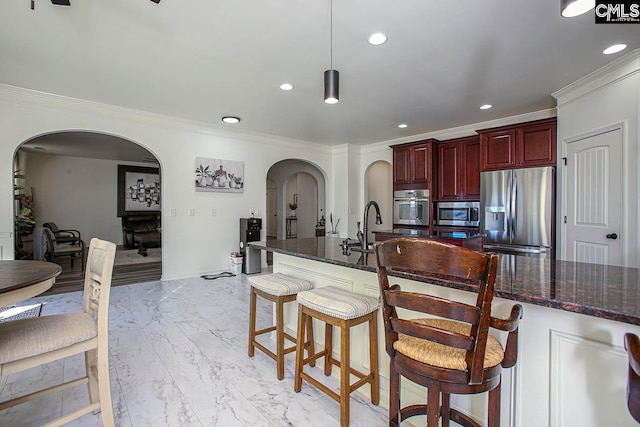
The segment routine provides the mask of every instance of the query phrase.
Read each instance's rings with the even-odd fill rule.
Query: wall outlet
[[[176,210],[175,208],[171,208],[169,211],[169,216],[171,217],[175,217],[176,215]]]
[[[252,217],[256,216],[255,215],[255,209],[251,208],[249,212],[249,215]]]
[[[217,217],[217,210],[214,208],[212,208],[211,211],[211,216],[215,217],[216,215]]]
[[[190,208],[188,211],[188,215],[192,217],[195,216],[195,210],[194,208]]]

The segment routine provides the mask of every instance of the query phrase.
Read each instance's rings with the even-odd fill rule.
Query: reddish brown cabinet
[[[557,120],[553,118],[531,122],[478,131],[480,138],[480,171],[556,165],[556,128]]]
[[[431,189],[433,166],[432,154],[434,139],[431,139],[422,141],[392,146],[393,152],[393,182],[394,190],[425,188]]]
[[[437,145],[437,169],[438,173],[437,186],[438,190],[437,194],[438,200],[476,200],[479,198],[480,186],[480,170],[479,165],[480,159],[479,136],[472,136],[443,142]]]

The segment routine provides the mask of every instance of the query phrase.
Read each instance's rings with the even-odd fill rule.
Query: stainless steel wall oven
[[[429,226],[429,189],[423,190],[402,190],[394,191],[394,224],[403,225]]]

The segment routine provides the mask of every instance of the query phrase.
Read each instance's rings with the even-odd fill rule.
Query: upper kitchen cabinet
[[[434,139],[431,139],[422,141],[392,146],[393,152],[393,172],[394,180],[393,182],[394,190],[411,189],[420,189],[431,188],[433,168],[433,158],[432,154]]]
[[[478,136],[473,136],[447,141],[437,144],[437,168],[438,174],[437,185],[438,189],[437,196],[438,200],[478,200],[480,191],[480,145]]]
[[[553,166],[556,162],[556,118],[555,118],[477,131],[480,137],[480,171],[542,166]]]

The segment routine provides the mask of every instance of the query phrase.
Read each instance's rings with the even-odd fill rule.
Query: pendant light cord
[[[330,0],[330,69],[333,70],[332,60],[333,52],[332,53],[333,47],[333,15],[332,0]]]

